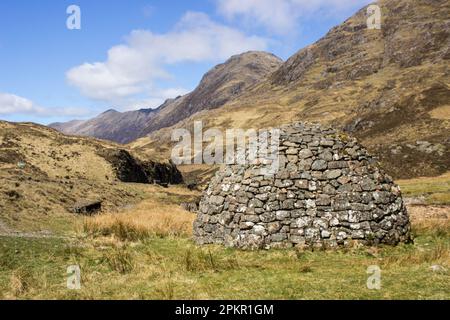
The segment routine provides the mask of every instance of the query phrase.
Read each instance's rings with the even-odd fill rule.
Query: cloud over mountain
[[[319,15],[327,17],[342,13],[347,10],[354,10],[373,1],[367,0],[279,0],[275,1],[271,0],[217,0],[218,12],[230,20],[235,20],[239,19],[249,25],[258,26],[263,26],[271,33],[284,35],[293,32],[298,28],[300,18],[314,19],[313,15]]]
[[[148,95],[147,99],[159,99],[161,90],[154,86],[154,80],[169,79],[171,76],[167,69],[168,66],[184,62],[211,62],[223,60],[232,55],[251,50],[265,50],[268,45],[268,40],[264,38],[255,36],[248,36],[236,29],[212,21],[207,14],[196,12],[187,12],[169,33],[159,34],[146,30],[134,30],[126,38],[125,43],[112,47],[108,52],[107,60],[102,62],[85,63],[69,70],[66,74],[68,82],[79,89],[84,96],[94,99],[112,102],[122,101],[141,94]]]
[[[88,114],[88,110],[83,108],[69,107],[56,108],[46,107],[40,106],[28,99],[14,94],[8,93],[0,93],[0,115],[23,114],[42,116],[77,116],[84,115]]]

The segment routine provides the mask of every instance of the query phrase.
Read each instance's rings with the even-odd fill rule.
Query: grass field
[[[437,215],[425,217],[420,210],[413,210],[412,216],[415,243],[394,247],[360,248],[356,247],[332,251],[310,250],[302,251],[294,249],[249,252],[214,246],[197,247],[190,239],[193,214],[181,210],[177,202],[190,195],[176,189],[167,193],[153,192],[151,197],[132,209],[117,213],[77,220],[73,226],[76,236],[65,238],[40,238],[0,237],[0,299],[7,299],[450,299],[450,226],[448,216]],[[378,265],[381,269],[381,290],[369,290],[365,284],[369,276],[366,272],[369,265]],[[67,290],[67,268],[71,265],[78,265],[81,269],[81,290]],[[421,207],[426,213],[428,207]]]
[[[426,204],[439,205],[450,205],[450,172],[437,177],[429,177],[419,178],[407,180],[400,180],[396,182],[401,186],[401,188],[404,196],[411,197],[422,198]]]

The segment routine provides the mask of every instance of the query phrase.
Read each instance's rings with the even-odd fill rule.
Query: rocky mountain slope
[[[0,220],[12,226],[16,222],[24,226],[24,222],[44,218],[52,212],[52,216],[63,215],[73,210],[78,202],[101,201],[104,209],[111,209],[139,200],[139,188],[136,184],[159,183],[180,183],[183,179],[175,166],[168,162],[160,163],[138,155],[119,145],[89,138],[83,138],[67,136],[47,127],[26,123],[16,124],[0,121]],[[135,182],[130,184],[123,182]]]
[[[198,87],[192,92],[184,96],[168,100],[157,109],[145,109],[121,113],[114,110],[110,110],[92,119],[85,121],[73,121],[65,123],[54,123],[49,126],[68,134],[89,136],[125,143],[132,141],[156,130],[173,125],[186,118],[198,112],[217,108],[236,98],[253,85],[260,82],[273,72],[278,69],[282,62],[279,58],[269,53],[253,51],[234,56],[222,64],[218,65],[205,74]]]
[[[84,121],[76,120],[64,123],[55,123],[48,125],[51,127],[65,134],[94,137],[104,139],[121,143],[125,143],[137,138],[142,128],[148,124],[151,118],[155,117],[155,110],[149,109],[143,109],[135,111],[124,112],[122,113],[112,109],[110,109],[92,119]]]
[[[244,93],[221,108],[202,112],[185,119],[174,126],[162,129],[132,143],[132,147],[145,153],[159,153],[168,157],[171,149],[170,137],[173,128],[184,127],[192,130],[193,120],[203,120],[204,127],[231,128],[261,128],[280,125],[298,120],[331,124],[356,136],[373,154],[377,155],[387,171],[396,178],[406,178],[436,175],[450,170],[450,94],[449,83],[450,3],[445,0],[383,0],[378,2],[382,11],[382,30],[368,30],[366,8],[362,9],[317,42],[301,50],[287,61],[266,80],[248,89]]]

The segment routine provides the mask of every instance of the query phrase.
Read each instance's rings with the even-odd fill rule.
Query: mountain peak
[[[252,58],[267,59],[271,59],[275,60],[279,62],[283,62],[281,58],[278,57],[272,53],[264,51],[249,51],[231,56],[225,63],[226,63],[233,60],[245,58]]]
[[[256,51],[249,51],[232,57],[225,62],[216,66],[204,75],[198,87],[192,93],[173,99],[168,99],[159,107],[155,109],[143,109],[122,113],[112,109],[107,110],[97,117],[74,126],[66,126],[60,123],[53,127],[67,134],[84,135],[111,140],[122,143],[130,142],[147,134],[164,127],[172,125],[200,111],[218,108],[238,96],[246,89],[264,80],[281,65],[283,61],[271,53]]]
[[[112,109],[109,109],[102,113],[104,115],[108,114],[119,113],[117,110],[110,108]]]

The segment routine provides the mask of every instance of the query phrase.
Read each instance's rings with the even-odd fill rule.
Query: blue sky
[[[0,5],[0,119],[11,121],[31,121],[46,124],[55,121],[89,118],[110,108],[122,111],[148,107],[156,107],[166,99],[186,93],[195,88],[204,73],[218,63],[225,61],[229,56],[251,50],[266,50],[286,59],[300,49],[322,37],[332,27],[342,22],[371,0],[201,0],[197,1],[101,0],[1,0]],[[69,30],[66,26],[67,15],[66,10],[69,5],[78,5],[81,10],[81,30]]]

